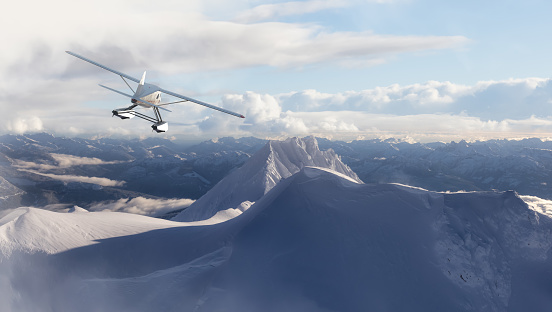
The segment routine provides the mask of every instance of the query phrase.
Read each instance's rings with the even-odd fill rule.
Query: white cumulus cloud
[[[13,133],[20,134],[31,132],[38,132],[44,129],[42,121],[39,117],[34,116],[30,117],[18,117],[8,121],[5,125],[6,130]]]
[[[247,121],[254,123],[261,123],[279,118],[281,113],[281,108],[274,96],[266,94],[259,94],[252,92],[247,92],[242,95],[225,95],[222,100],[224,106],[232,110],[243,112],[243,114],[247,116]]]

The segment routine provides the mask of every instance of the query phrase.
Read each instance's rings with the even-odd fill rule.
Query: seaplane
[[[122,119],[128,119],[137,117],[153,123],[151,128],[158,133],[164,132],[168,131],[168,123],[162,119],[160,110],[171,111],[163,107],[167,105],[185,102],[190,102],[231,115],[241,118],[246,118],[242,115],[183,95],[181,95],[173,92],[145,82],[146,74],[145,70],[141,79],[138,79],[126,74],[103,65],[78,54],[74,53],[70,51],[66,51],[66,53],[111,72],[120,76],[133,93],[133,95],[122,92],[100,84],[101,87],[127,97],[130,98],[131,105],[125,108],[120,108],[112,110],[112,116],[116,116]],[[143,114],[134,109],[138,107],[150,108],[153,109],[154,117]],[[161,93],[180,99],[176,101],[164,103],[161,103]],[[135,91],[130,85],[127,80],[133,81],[138,84]]]

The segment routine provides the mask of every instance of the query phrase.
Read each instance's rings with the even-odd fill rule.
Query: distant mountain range
[[[241,166],[256,152],[266,145],[266,140],[251,138],[209,140],[193,146],[183,146],[169,140],[152,138],[141,140],[63,138],[44,133],[25,135],[5,135],[0,137],[0,208],[12,208],[22,206],[42,207],[57,204],[74,204],[85,208],[99,202],[138,197],[157,199],[162,198],[181,198],[198,199],[232,171]],[[514,140],[495,140],[479,142],[423,143],[408,143],[392,139],[343,142],[317,138],[318,145],[322,151],[332,149],[349,168],[365,183],[400,183],[437,191],[469,191],[514,190],[520,194],[537,196],[546,199],[552,199],[552,142],[536,139]]]
[[[109,139],[86,139],[58,137],[45,133],[26,135],[5,135],[0,138],[0,208],[12,208],[22,206],[40,207],[56,204],[73,204],[86,207],[96,202],[136,197],[155,198],[184,198],[197,199],[212,187],[232,170],[240,166],[257,150],[265,144],[264,140],[252,138],[243,138],[238,140],[227,138],[216,142],[210,141],[186,148],[164,139],[129,140]]]

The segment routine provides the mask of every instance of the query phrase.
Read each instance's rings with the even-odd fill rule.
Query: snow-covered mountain
[[[0,201],[0,209],[30,206],[48,208],[55,204],[75,205],[88,208],[97,204],[135,198],[161,199],[185,198],[194,199],[199,198],[226,176],[241,166],[257,151],[266,145],[266,140],[251,138],[224,138],[206,141],[192,146],[185,146],[177,142],[158,138],[150,138],[143,140],[129,140],[109,138],[91,139],[57,137],[46,133],[0,136],[0,176],[8,183],[3,183],[5,194],[0,197],[9,196],[9,200]],[[366,140],[346,142],[317,139],[321,151],[332,149],[365,183],[401,183],[436,191],[466,191],[515,190],[520,194],[552,199],[552,142],[536,139],[514,140],[494,140],[478,142],[424,143],[412,143],[394,140]]]
[[[211,219],[197,222],[176,222],[129,214],[102,212],[87,212],[77,207],[65,214],[26,207],[0,215],[0,311],[373,311],[552,311],[552,250],[552,219],[547,215],[533,210],[514,192],[435,192],[398,184],[365,184],[331,151],[320,152],[314,138],[269,142],[243,166],[221,181],[194,209],[206,208],[203,218],[212,215],[215,207],[206,201],[226,202]],[[236,207],[245,200],[251,206],[242,213],[231,213],[225,207]]]
[[[300,171],[281,181],[243,213],[223,223],[205,225],[175,222],[125,214],[76,212],[64,214],[33,209],[15,211],[0,220],[0,247],[4,255],[0,264],[0,308],[9,311],[297,311],[545,311],[552,310],[551,273],[552,220],[532,210],[513,192],[439,193],[393,184],[362,184],[350,177],[326,168],[304,167]]]
[[[283,179],[287,178],[307,166],[313,166],[327,168],[345,175],[361,183],[357,175],[347,166],[341,162],[339,157],[333,150],[321,151],[318,147],[317,141],[313,136],[304,138],[290,138],[284,141],[269,141],[262,149],[255,153],[247,163],[227,176],[206,194],[174,218],[175,221],[196,221],[208,219],[220,211],[226,210],[243,211],[268,192]]]
[[[447,143],[411,143],[398,141],[393,139],[383,140],[367,140],[348,142],[331,141],[319,138],[320,149],[333,148],[342,158],[343,162],[352,168],[365,183],[401,183],[438,191],[452,191],[467,190],[471,191],[514,190],[521,194],[537,196],[543,198],[552,199],[552,141],[543,141],[539,139],[509,140],[495,140],[471,142],[464,141]]]
[[[0,175],[0,207],[2,206],[17,205],[21,200],[21,196],[25,194],[25,192],[9,182]]]

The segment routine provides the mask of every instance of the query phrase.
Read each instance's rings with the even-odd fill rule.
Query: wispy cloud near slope
[[[31,162],[20,160],[15,160],[14,167],[21,169],[37,169],[46,171],[50,170],[63,169],[69,168],[74,166],[93,165],[103,165],[118,164],[126,162],[124,161],[106,161],[93,157],[83,157],[71,155],[51,153],[50,156],[56,161],[57,165],[50,164],[44,163],[39,163]]]
[[[141,197],[137,197],[131,199],[125,198],[114,201],[101,202],[91,205],[87,210],[94,211],[107,211],[124,212],[152,216],[159,216],[174,210],[186,208],[192,204],[195,200],[187,199],[152,199]]]
[[[32,170],[24,169],[19,169],[19,170],[47,177],[52,179],[61,181],[66,182],[78,182],[94,184],[102,186],[121,186],[126,183],[123,181],[112,180],[107,178],[97,177],[93,177],[70,175],[61,175],[49,173],[45,173]]]

